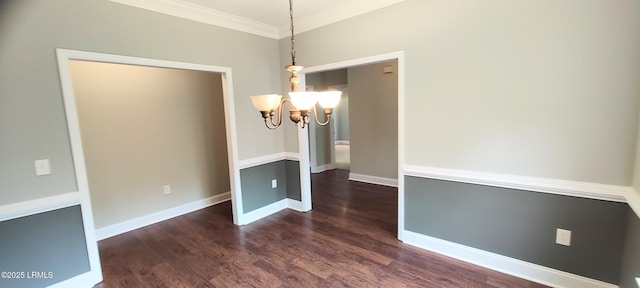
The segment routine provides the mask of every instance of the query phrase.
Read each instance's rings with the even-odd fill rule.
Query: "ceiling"
[[[187,19],[277,39],[281,39],[290,35],[289,18],[289,0],[111,0],[111,1]],[[294,0],[293,4],[295,29],[296,33],[303,32],[375,10],[404,1],[405,0]]]

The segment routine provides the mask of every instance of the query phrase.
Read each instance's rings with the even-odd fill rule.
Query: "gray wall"
[[[243,180],[241,184],[243,212],[247,213],[284,199],[289,198],[296,200],[300,200],[299,168],[297,161],[283,160],[244,169],[241,169],[240,173]],[[278,187],[273,189],[271,185],[273,179],[277,179]],[[290,188],[289,185],[295,185]]]
[[[623,260],[619,286],[622,288],[638,288],[635,279],[636,277],[640,277],[640,218],[630,209],[628,209],[627,218],[627,225],[625,243],[623,254]]]
[[[301,196],[300,173],[300,169],[299,162],[297,161],[286,160],[285,165],[287,180],[287,198],[299,201],[301,201]]]
[[[90,269],[85,239],[80,206],[78,205],[0,222],[0,272],[44,272],[45,278],[31,278],[9,279],[4,277],[0,277],[0,287],[44,287],[86,272]]]
[[[266,129],[258,112],[254,111],[248,96],[281,91],[279,44],[276,40],[191,21],[102,0],[62,0],[58,1],[36,0],[2,0],[0,4],[0,160],[0,205],[10,204],[78,191],[76,182],[56,58],[55,49],[60,48],[228,67],[233,71],[233,87],[237,120],[238,154],[240,160],[283,152],[285,147],[282,129],[274,131]],[[52,175],[37,177],[34,172],[34,159],[51,159]],[[25,254],[15,257],[22,257],[32,265],[46,271],[60,266],[60,261],[42,262]],[[68,253],[80,253],[87,250],[83,243],[69,248]],[[37,231],[49,231],[46,227],[56,227],[65,223],[56,221],[49,226],[33,227]],[[26,243],[35,240],[26,234],[18,240]],[[0,245],[0,249],[8,249],[4,240]],[[255,145],[255,139],[260,139],[260,145]],[[36,239],[49,237],[45,235]]]
[[[615,5],[603,0],[533,1],[490,0],[486,1],[435,1],[407,0],[395,5],[299,34],[296,38],[297,63],[310,67],[397,51],[404,51],[405,73],[404,137],[399,140],[405,151],[403,163],[421,166],[447,168],[627,186],[632,185],[638,190],[640,186],[639,160],[636,156],[639,123],[640,63],[640,2],[632,0],[618,0]],[[287,64],[288,38],[280,41],[281,66]],[[585,213],[585,222],[597,221],[600,211],[581,211],[576,208],[578,213]],[[425,211],[432,199],[422,199],[416,204]],[[287,141],[295,141],[294,134],[285,134]],[[525,211],[538,209],[532,205],[524,205]],[[617,227],[621,222],[610,222]],[[472,236],[482,237],[481,233]]]
[[[334,110],[335,115],[336,115],[335,119],[336,123],[335,122],[336,128],[336,139],[334,140],[348,141],[350,140],[349,123],[349,97],[348,88],[345,87],[345,89],[343,89],[339,106]]]
[[[387,62],[348,68],[349,113],[350,149],[350,158],[351,172],[366,175],[393,179],[397,179],[398,147],[398,68],[397,60]],[[391,65],[394,73],[383,74],[383,68]]]
[[[283,131],[265,129],[258,112],[254,111],[248,96],[281,90],[280,78],[267,75],[277,75],[281,69],[278,57],[278,41],[182,19],[102,0],[65,0],[57,1],[35,0],[31,1],[5,0],[0,3],[0,141],[0,181],[3,187],[0,191],[0,205],[77,191],[68,136],[55,54],[55,48],[61,48],[232,67],[233,73],[236,114],[242,116],[237,118],[238,150],[240,160],[284,151]],[[50,158],[53,174],[45,177],[35,177],[33,160]],[[255,145],[255,139],[261,139],[261,145]]]
[[[405,177],[405,226],[407,230],[552,268],[615,284],[619,283],[628,212],[627,204],[558,195],[422,178]],[[554,244],[556,228],[572,230],[571,247]],[[633,264],[628,264],[629,269],[637,269]],[[631,246],[638,246],[635,241]]]
[[[618,0],[615,5],[603,0],[530,1],[489,0],[485,1],[438,1],[406,0],[398,4],[296,35],[297,63],[310,67],[397,51],[405,52],[405,138],[400,140],[405,146],[407,164],[619,185],[630,185],[635,154],[640,88],[640,41],[640,2],[632,0]],[[281,67],[287,63],[288,38],[280,41]]]
[[[197,71],[82,61],[71,61],[71,67],[94,217],[96,228],[101,228],[230,191],[227,146],[221,74]],[[170,185],[172,192],[166,196],[163,192],[163,185]]]

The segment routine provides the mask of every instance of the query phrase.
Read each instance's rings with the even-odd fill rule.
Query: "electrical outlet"
[[[277,188],[277,179],[272,179],[272,185],[271,185],[273,189]]]
[[[36,160],[34,161],[35,171],[36,175],[39,176],[47,175],[51,174],[49,159],[43,159],[41,160]]]
[[[558,227],[556,234],[556,244],[564,245],[565,246],[570,246],[571,244],[571,232],[570,230],[560,229]]]
[[[171,192],[171,186],[169,185],[164,185],[163,190],[165,195],[170,194]]]

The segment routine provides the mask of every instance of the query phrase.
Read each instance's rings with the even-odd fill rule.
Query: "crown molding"
[[[202,6],[179,0],[109,0],[109,1],[143,9],[207,24],[266,37],[278,40],[279,32],[277,27],[248,19],[219,11]]]
[[[275,39],[282,39],[290,36],[290,29],[289,25],[278,27],[216,10],[206,7],[181,0],[109,0],[109,1],[181,18],[243,32]],[[403,0],[360,0],[358,1],[350,1],[332,10],[318,13],[311,18],[295,18],[296,34],[314,29],[392,5],[405,1]]]
[[[326,10],[322,12],[314,14],[312,17],[304,18],[294,18],[295,30],[296,34],[311,30],[337,22],[360,15],[389,6],[405,1],[406,0],[361,0],[359,1],[350,1],[329,11]],[[285,26],[279,27],[279,40],[290,36],[290,29],[289,24]]]

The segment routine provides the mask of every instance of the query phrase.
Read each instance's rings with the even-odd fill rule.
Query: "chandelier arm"
[[[326,117],[327,118],[325,122],[319,122],[318,117],[318,113],[316,108],[315,106],[313,107],[314,113],[314,117],[316,124],[321,126],[325,126],[329,123],[331,118],[331,114],[329,114],[325,113]]]
[[[279,127],[274,125],[272,127],[271,125],[270,127],[269,122],[273,122],[272,121],[268,121],[267,118],[264,118],[265,125],[268,129],[273,130]]]

